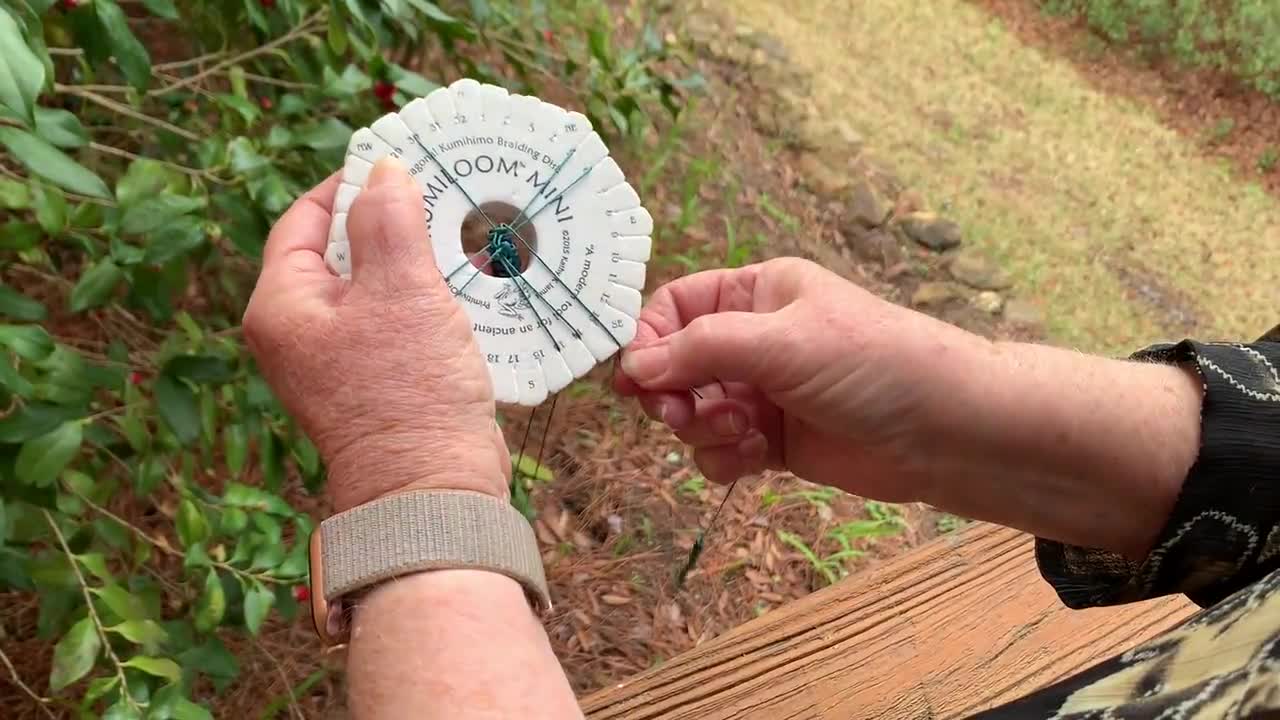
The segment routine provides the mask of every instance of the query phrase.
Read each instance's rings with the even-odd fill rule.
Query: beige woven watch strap
[[[527,519],[507,502],[481,493],[442,490],[410,492],[383,497],[326,519],[319,527],[323,550],[322,579],[324,598],[331,602],[349,594],[399,576],[428,570],[474,568],[501,573],[521,582],[539,612],[546,612],[552,605],[534,532]]]

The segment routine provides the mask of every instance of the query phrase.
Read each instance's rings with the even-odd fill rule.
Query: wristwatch
[[[328,647],[345,643],[350,631],[350,610],[357,598],[383,582],[414,573],[447,569],[479,569],[503,574],[521,583],[535,613],[544,615],[551,610],[551,600],[535,535],[527,519],[506,501],[483,493],[451,490],[401,492],[366,503],[326,519],[312,532],[310,544],[310,583],[313,620],[317,634]]]

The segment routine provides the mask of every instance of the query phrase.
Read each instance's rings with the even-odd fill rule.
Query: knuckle
[[[816,268],[820,267],[815,263],[807,259],[796,257],[781,257],[765,261],[762,266],[766,271],[785,275],[800,274],[811,272]]]
[[[718,324],[714,315],[703,315],[692,320],[686,327],[684,335],[691,348],[695,350],[700,349],[704,346],[713,343],[719,335]]]

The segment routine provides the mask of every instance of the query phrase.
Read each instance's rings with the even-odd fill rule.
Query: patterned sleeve
[[[1143,562],[1134,562],[1114,553],[1038,539],[1035,552],[1041,573],[1068,607],[1079,608],[1121,604],[1180,592],[1205,608],[1280,568],[1280,344],[1279,327],[1255,344],[1204,343],[1192,341],[1152,346],[1134,354],[1133,359],[1196,366],[1204,382],[1201,447],[1169,519],[1151,553]]]

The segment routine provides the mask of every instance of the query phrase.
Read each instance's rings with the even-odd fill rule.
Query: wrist
[[[335,512],[341,512],[389,495],[420,490],[463,490],[481,493],[505,500],[509,499],[511,460],[501,433],[495,424],[490,431],[450,432],[388,432],[367,436],[333,453],[328,463],[328,490]]]
[[[956,365],[948,427],[926,501],[944,509],[1022,529],[1047,539],[1116,551],[1140,561],[1164,525],[1199,449],[1201,386],[1194,371],[1172,366],[1106,359],[1048,347],[1016,343],[993,343]]]

